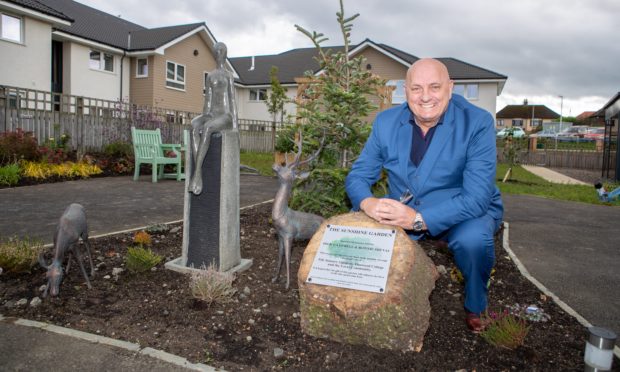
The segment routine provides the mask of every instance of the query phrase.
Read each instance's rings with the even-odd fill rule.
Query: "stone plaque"
[[[308,283],[334,286],[384,294],[393,250],[396,231],[392,229],[376,229],[365,227],[357,227],[337,225],[327,225],[326,229],[306,281]]]

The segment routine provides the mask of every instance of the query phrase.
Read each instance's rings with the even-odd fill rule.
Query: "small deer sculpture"
[[[89,289],[92,287],[84,267],[78,247],[78,241],[80,237],[84,243],[90,264],[92,277],[94,274],[94,270],[92,258],[90,252],[90,247],[88,239],[87,224],[85,211],[83,206],[77,203],[73,203],[67,207],[61,216],[55,232],[53,241],[54,245],[54,256],[51,264],[47,265],[41,253],[39,256],[39,264],[47,270],[46,276],[48,281],[43,297],[47,296],[48,291],[53,298],[59,294],[59,287],[63,278],[63,273],[62,264],[64,260],[65,253],[69,252],[65,274],[69,272],[72,252],[74,254],[84,276]]]
[[[271,167],[277,174],[279,183],[279,187],[274,200],[272,212],[272,219],[278,235],[279,251],[276,273],[272,281],[274,283],[279,279],[283,258],[286,260],[286,268],[287,276],[285,288],[288,289],[290,284],[290,258],[292,246],[294,240],[306,240],[311,238],[323,221],[323,217],[309,213],[292,210],[288,206],[294,180],[298,177],[302,179],[308,177],[308,171],[301,174],[298,173],[298,168],[312,161],[321,151],[325,137],[321,140],[321,144],[318,150],[304,161],[300,161],[302,150],[302,136],[300,131],[297,145],[298,151],[290,165],[287,159],[284,166],[276,163]]]

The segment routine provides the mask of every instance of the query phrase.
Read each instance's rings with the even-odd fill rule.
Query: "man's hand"
[[[416,211],[408,206],[392,199],[384,198],[381,199],[370,197],[363,200],[360,205],[361,210],[365,212],[370,217],[379,222],[384,224],[398,226],[407,229],[412,229]]]

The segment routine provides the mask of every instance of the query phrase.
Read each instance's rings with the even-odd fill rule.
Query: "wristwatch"
[[[422,217],[422,215],[418,212],[417,211],[413,222],[413,231],[416,232],[420,232],[424,230],[424,223]]]

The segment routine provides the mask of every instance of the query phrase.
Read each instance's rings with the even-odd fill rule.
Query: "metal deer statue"
[[[309,213],[292,210],[288,206],[294,180],[298,177],[302,179],[308,177],[308,171],[301,174],[298,173],[298,168],[312,161],[320,153],[324,140],[324,136],[318,150],[304,161],[300,161],[302,150],[302,136],[300,132],[297,144],[298,151],[295,156],[293,161],[290,165],[287,158],[284,166],[276,163],[271,167],[277,174],[279,183],[279,187],[274,200],[272,212],[272,219],[278,235],[279,245],[279,252],[276,273],[272,281],[274,283],[279,279],[283,258],[286,260],[286,268],[287,276],[285,289],[288,289],[290,282],[290,258],[292,246],[294,240],[306,240],[311,238],[323,221],[322,217]]]
[[[74,203],[66,208],[60,219],[54,235],[54,256],[51,264],[47,265],[44,260],[43,255],[39,255],[39,264],[47,270],[46,276],[48,281],[43,297],[47,296],[48,290],[52,297],[57,296],[59,292],[59,286],[63,278],[63,272],[62,265],[65,254],[68,250],[69,256],[65,273],[68,273],[71,260],[71,254],[74,253],[77,261],[86,280],[88,288],[92,287],[82,261],[78,246],[78,241],[80,237],[84,243],[90,264],[91,268],[91,276],[94,275],[93,263],[90,252],[90,246],[88,240],[87,224],[85,211],[82,205]]]

